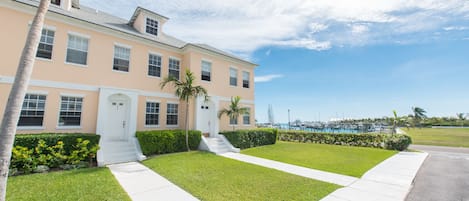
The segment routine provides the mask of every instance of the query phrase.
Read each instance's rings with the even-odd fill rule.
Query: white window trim
[[[158,20],[158,19],[146,16],[145,17],[144,30],[144,34],[152,37],[159,37],[160,33],[161,25],[160,20]],[[146,32],[147,23],[147,19],[151,19],[152,20],[157,21],[158,25],[157,31],[157,35],[154,35]]]
[[[160,119],[161,121],[161,109],[162,104],[160,100],[152,99],[147,99],[145,103],[145,116],[144,120],[145,120],[144,124],[144,128],[160,128],[161,123]],[[159,110],[160,112],[158,113],[159,117],[158,122],[160,122],[156,125],[147,125],[146,122],[146,113],[147,115],[146,108],[146,103],[149,103],[147,102],[154,103],[159,103]]]
[[[89,63],[90,47],[90,38],[92,38],[88,35],[83,34],[71,31],[68,31],[67,34],[67,41],[65,49],[65,53],[64,64],[80,67],[84,67],[87,68]],[[75,63],[67,62],[67,54],[69,47],[68,48],[69,42],[69,36],[72,35],[78,37],[86,38],[88,41],[87,56],[86,65],[80,64]],[[71,49],[79,51],[83,51],[82,50],[78,50],[73,48],[69,48]]]
[[[112,68],[112,72],[115,72],[127,74],[130,73],[131,69],[131,58],[132,46],[119,43],[115,42],[113,48],[113,58],[111,64]],[[116,46],[123,48],[128,48],[129,50],[129,62],[128,71],[123,71],[115,70],[113,69],[114,65],[115,54]]]
[[[209,60],[203,59],[201,61],[201,75],[202,77],[203,67],[202,63],[205,62],[206,62],[210,63],[210,81],[199,79],[202,81],[200,82],[211,83],[213,80],[213,75],[212,77],[213,72],[212,70],[213,62]]]
[[[241,75],[242,79],[241,78],[242,82],[243,82],[241,87],[245,89],[250,89],[251,87],[251,73],[250,71],[242,70],[241,73],[242,71]],[[250,86],[246,87],[248,88],[244,87],[244,79],[245,81],[244,76],[244,74],[245,72],[248,73],[248,80],[247,78],[248,84]]]
[[[236,88],[239,87],[239,68],[238,68],[234,66],[230,66],[229,71],[229,86],[232,87]],[[237,82],[236,80],[236,85],[231,85],[231,69],[235,69],[237,71],[236,76]]]
[[[178,107],[177,120],[177,124],[175,125],[169,125],[167,124],[167,120],[165,122],[165,126],[168,128],[174,128],[179,127],[179,123],[180,113],[179,115],[180,109],[179,110],[180,105],[179,102],[170,101],[166,101],[165,110],[166,114],[165,113],[166,117],[166,120],[167,118],[168,113],[169,115],[168,110],[168,104],[176,104],[178,105],[177,109]]]
[[[45,128],[45,126],[18,126],[17,129],[20,130],[44,130]]]
[[[148,70],[148,66],[149,64],[147,64],[147,71],[146,76],[150,78],[156,79],[160,79],[162,78],[163,70],[164,62],[163,64],[164,59],[163,54],[155,52],[149,51],[148,54],[148,58],[149,60],[149,55],[151,54],[156,56],[160,56],[161,58],[160,72],[160,76],[159,77],[157,76],[153,76],[149,75]],[[148,63],[148,61],[146,62]]]
[[[71,35],[79,37],[85,38],[89,40],[92,38],[88,35],[76,32],[70,31],[68,31],[67,34],[70,35]]]
[[[51,56],[51,59],[48,59],[39,57],[35,57],[36,60],[38,60],[46,62],[52,62],[53,53]],[[65,63],[67,63],[66,61]]]
[[[82,127],[83,113],[84,109],[82,108],[86,107],[84,105],[84,99],[85,95],[81,94],[74,94],[64,93],[60,93],[59,100],[59,104],[57,116],[57,124],[56,129],[61,130],[66,130],[81,129]],[[79,126],[73,125],[75,126],[63,126],[59,125],[60,121],[61,104],[62,102],[61,98],[65,96],[66,97],[71,97],[82,98],[82,105],[80,117],[80,124]]]
[[[46,96],[48,95],[48,91],[35,90],[31,91],[28,90],[26,93],[27,94],[43,95],[47,95]]]
[[[43,29],[47,29],[50,30],[55,31],[58,29],[56,27],[51,25],[43,24]],[[29,21],[28,24],[28,26],[31,26],[32,25],[32,21]],[[51,5],[53,5],[52,3]]]

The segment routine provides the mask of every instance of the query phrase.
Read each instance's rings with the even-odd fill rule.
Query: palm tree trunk
[[[45,15],[47,12],[50,2],[49,0],[41,0],[36,14],[31,25],[21,57],[18,66],[14,82],[13,82],[11,91],[8,98],[0,128],[0,201],[5,201],[6,197],[6,188],[12,149],[17,126],[22,105],[33,69],[37,49],[40,39]]]
[[[186,142],[186,146],[189,153],[190,150],[188,136],[189,125],[188,124],[188,120],[189,114],[188,116],[189,110],[189,100],[187,100],[186,103],[186,107],[185,122],[185,132]]]

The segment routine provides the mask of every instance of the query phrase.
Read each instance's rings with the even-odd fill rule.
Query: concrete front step
[[[135,147],[132,143],[128,142],[123,142],[117,141],[115,142],[109,142],[104,145],[102,149],[104,156],[104,160],[106,164],[111,164],[136,161],[138,160],[137,154],[137,151]]]

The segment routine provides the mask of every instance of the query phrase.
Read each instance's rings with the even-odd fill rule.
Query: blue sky
[[[409,114],[412,106],[418,106],[427,110],[429,116],[453,116],[458,112],[469,112],[469,94],[467,89],[469,77],[469,0],[421,0],[417,1],[399,0],[317,0],[313,1],[297,0],[246,0],[242,1],[230,0],[219,1],[215,0],[117,0],[112,3],[96,0],[81,0],[82,4],[128,19],[138,5],[157,12],[170,18],[164,29],[165,32],[188,42],[205,43],[246,58],[260,65],[256,72],[256,119],[260,122],[266,122],[268,104],[272,104],[276,121],[287,122],[287,110],[291,108],[291,119],[312,120],[326,120],[337,117],[355,118],[391,116],[394,109],[401,115]]]

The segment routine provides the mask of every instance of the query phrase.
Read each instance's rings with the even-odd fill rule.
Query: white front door
[[[109,140],[118,141],[127,140],[126,136],[128,124],[127,116],[128,108],[128,101],[121,99],[111,99],[109,103],[108,129],[106,129],[110,132],[108,134]]]

